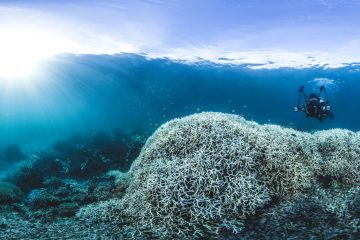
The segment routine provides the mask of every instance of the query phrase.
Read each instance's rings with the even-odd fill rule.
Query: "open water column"
[[[48,1],[2,0],[0,7],[0,239],[288,239],[358,239],[360,219],[360,114],[358,93],[360,89],[360,49],[359,16],[360,4],[356,1],[321,0],[317,1],[212,1],[110,0],[105,2],[76,0]]]

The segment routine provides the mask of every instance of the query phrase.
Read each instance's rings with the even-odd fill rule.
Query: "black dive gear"
[[[331,111],[331,107],[327,98],[326,90],[325,86],[321,86],[320,89],[319,94],[311,93],[309,97],[305,94],[304,90],[304,86],[301,86],[298,91],[299,93],[298,103],[296,107],[294,107],[294,111],[297,112],[301,110],[306,114],[306,117],[315,117],[320,121],[327,117],[333,118],[333,115]],[[301,104],[301,97],[303,97],[305,102],[302,106]],[[321,95],[324,91],[324,98],[321,97]]]

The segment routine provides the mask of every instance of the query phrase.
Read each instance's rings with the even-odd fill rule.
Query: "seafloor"
[[[249,122],[238,116],[218,113],[202,113],[168,122],[162,126],[149,138],[132,132],[102,132],[89,136],[77,136],[55,143],[50,149],[24,154],[19,147],[12,145],[4,153],[11,162],[4,162],[3,168],[13,169],[0,183],[0,239],[359,239],[360,211],[360,134],[340,129],[318,132],[313,134],[301,132],[272,125],[260,125],[254,122]]]

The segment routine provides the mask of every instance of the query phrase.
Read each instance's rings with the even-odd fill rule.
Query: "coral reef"
[[[133,165],[129,173],[131,179],[129,191],[134,193],[124,196],[129,205],[126,210],[130,216],[139,217],[139,224],[159,233],[170,234],[176,233],[180,237],[214,235],[223,229],[229,229],[235,232],[241,231],[243,220],[270,201],[272,193],[268,186],[258,177],[257,164],[257,150],[250,141],[245,141],[247,135],[259,126],[254,123],[246,123],[245,120],[234,115],[228,115],[209,113],[195,115],[185,118],[173,120],[159,128],[148,141],[140,155]],[[135,203],[133,199],[142,199]]]
[[[323,175],[335,178],[340,181],[346,184],[355,185],[360,184],[360,170],[360,133],[355,133],[347,130],[337,129],[331,129],[333,130],[321,131],[317,132],[313,135],[317,138],[318,151],[321,155],[322,163],[318,173],[318,175]]]
[[[359,219],[360,215],[352,215],[346,207],[346,198],[353,196],[350,192],[344,189],[332,188],[325,191],[320,186],[315,184],[304,192],[303,194],[288,201],[284,201],[274,205],[270,208],[264,209],[257,214],[249,217],[245,226],[246,230],[237,235],[237,239],[358,239],[359,235],[357,232]],[[340,209],[333,208],[338,206]]]
[[[122,236],[125,235],[119,227],[111,224],[98,223],[96,226],[85,228],[83,224],[68,217],[63,218],[61,217],[53,219],[45,219],[47,220],[40,219],[25,208],[19,207],[22,209],[5,208],[0,205],[0,239],[25,239],[29,240],[44,239],[111,239],[115,240],[118,239],[130,239]]]
[[[43,185],[44,187],[40,189],[34,189],[29,193],[24,202],[27,207],[36,214],[42,217],[60,216],[69,217],[73,216],[78,211],[79,207],[88,204],[108,200],[114,198],[122,198],[128,185],[127,174],[119,171],[112,171],[109,173],[100,177],[93,178],[85,182],[78,182],[72,179],[63,179],[54,178],[46,179]]]
[[[261,179],[268,184],[272,191],[275,195],[285,197],[299,194],[306,188],[310,186],[315,181],[313,171],[319,168],[318,161],[320,157],[316,150],[316,138],[308,133],[299,132],[295,130],[281,127],[276,125],[263,125],[265,126],[256,125],[253,131],[246,133],[247,137],[246,141],[250,141],[254,146],[256,152],[257,170]]]
[[[148,140],[128,172],[122,172],[125,162],[116,160],[128,157],[133,158],[141,143],[138,137],[128,137],[120,133],[115,137],[101,132],[88,139],[78,136],[56,144],[48,151],[29,155],[31,161],[9,178],[25,192],[27,197],[0,206],[0,238],[30,238],[115,239],[253,239],[291,239],[295,238],[320,239],[358,239],[360,226],[359,194],[360,134],[340,129],[316,132],[312,134],[274,125],[261,125],[235,115],[205,112],[170,121],[158,128]],[[26,231],[19,231],[19,224],[25,226]],[[119,143],[128,141],[123,146]]]
[[[130,133],[125,133],[117,130],[112,132],[99,132],[91,136],[87,136],[75,135],[66,140],[57,142],[49,149],[30,154],[27,160],[21,164],[15,172],[8,176],[5,180],[13,183],[26,193],[30,193],[34,189],[39,189],[44,187],[44,181],[49,178],[54,177],[62,179],[74,179],[77,181],[82,181],[94,177],[102,176],[110,170],[117,169],[123,172],[128,170],[132,162],[138,154],[145,141],[145,137]]]
[[[219,113],[206,112],[170,121],[160,127],[147,141],[139,156],[133,164],[129,172],[130,184],[124,197],[119,200],[115,199],[82,208],[76,216],[90,224],[94,221],[108,221],[121,223],[125,219],[133,224],[133,236],[141,237],[146,235],[159,238],[194,238],[218,236],[227,232],[240,233],[247,219],[278,201],[296,198],[322,179],[328,178],[330,182],[338,182],[352,188],[357,184],[360,172],[357,167],[360,161],[358,155],[358,134],[339,130],[325,131],[313,134],[301,132],[272,125],[262,125],[246,120],[239,116]]]
[[[10,183],[4,182],[0,182],[0,204],[9,204],[11,203],[20,202],[24,196],[22,195],[24,195],[20,189],[15,185]]]

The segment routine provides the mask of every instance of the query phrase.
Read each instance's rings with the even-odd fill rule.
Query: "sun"
[[[23,78],[29,76],[36,68],[41,60],[45,59],[53,55],[61,53],[71,48],[72,43],[62,36],[60,36],[54,32],[41,29],[2,28],[1,28],[0,29],[0,79],[10,79]]]

